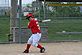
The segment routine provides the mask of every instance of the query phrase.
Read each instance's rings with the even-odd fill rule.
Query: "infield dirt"
[[[41,43],[45,46],[46,50],[45,53],[39,53],[39,49],[35,47],[31,46],[30,51],[30,53],[21,53],[24,51],[25,47],[26,44],[0,44],[0,55],[82,55],[82,42],[61,42],[59,43]]]

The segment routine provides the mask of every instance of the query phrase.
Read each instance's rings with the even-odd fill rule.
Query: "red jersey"
[[[38,22],[39,21],[33,18],[34,19],[30,20],[30,22],[28,24],[28,28],[31,29],[32,33],[41,33],[40,27]]]

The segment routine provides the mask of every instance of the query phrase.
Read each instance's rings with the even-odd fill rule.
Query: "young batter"
[[[28,40],[26,48],[24,52],[25,53],[29,53],[29,49],[31,45],[32,45],[40,49],[40,53],[44,53],[45,52],[45,48],[43,47],[38,43],[41,38],[41,32],[40,27],[38,23],[38,20],[34,18],[33,14],[31,13],[30,13],[26,15],[26,17],[29,21],[28,26],[29,29],[31,29],[32,34],[30,38]]]

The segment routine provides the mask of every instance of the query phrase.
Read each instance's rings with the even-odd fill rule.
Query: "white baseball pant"
[[[41,33],[35,33],[37,34],[32,34],[30,38],[29,38],[27,43],[30,44],[31,44],[36,47],[38,46],[38,43],[41,38]]]

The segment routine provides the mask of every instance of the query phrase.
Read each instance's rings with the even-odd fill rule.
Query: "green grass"
[[[8,42],[8,38],[7,34],[9,34],[9,17],[0,17],[0,42]]]

